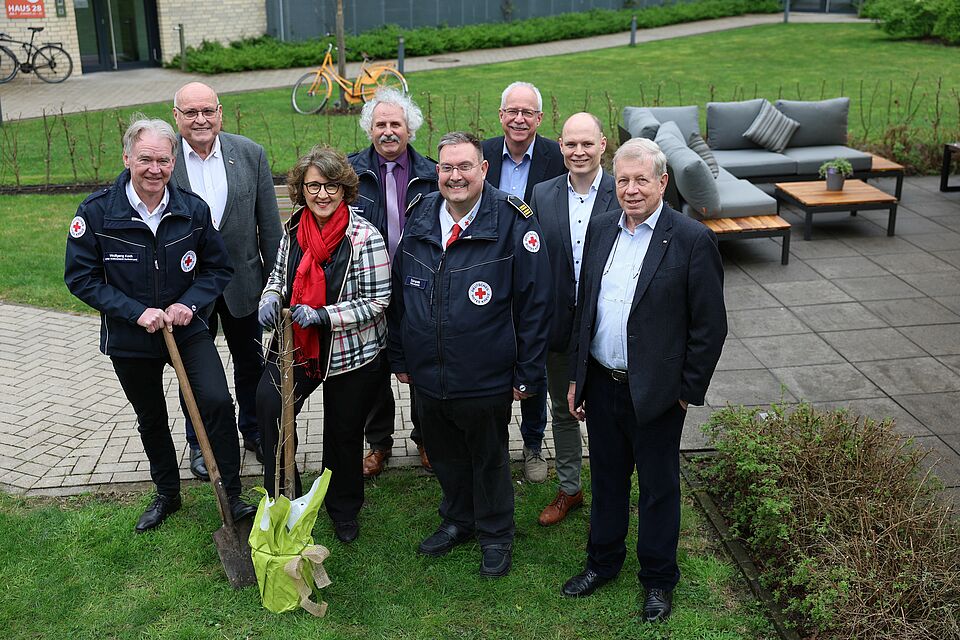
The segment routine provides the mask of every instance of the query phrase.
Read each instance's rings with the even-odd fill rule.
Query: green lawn
[[[209,486],[194,486],[185,492],[184,508],[154,533],[133,535],[133,525],[148,496],[86,496],[68,499],[20,498],[0,494],[0,567],[6,586],[0,593],[0,624],[5,638],[281,638],[507,638],[511,640],[555,638],[718,640],[776,637],[689,497],[683,503],[680,564],[683,577],[675,595],[675,614],[666,624],[651,626],[638,622],[637,558],[630,552],[620,577],[588,599],[568,600],[558,593],[563,582],[582,568],[589,509],[576,510],[562,525],[546,529],[535,523],[538,510],[552,498],[555,485],[517,483],[517,530],[513,570],[505,579],[480,579],[478,545],[463,545],[441,560],[415,555],[416,544],[436,527],[439,487],[435,479],[410,470],[389,471],[367,487],[359,540],[348,546],[337,542],[323,510],[314,531],[316,541],[332,549],[326,565],[334,583],[322,592],[330,607],[326,618],[316,619],[302,611],[275,616],[261,607],[255,587],[234,592],[226,582],[210,534],[220,525]],[[634,532],[627,542],[628,550],[635,545],[635,515]]]
[[[526,79],[537,83],[545,97],[543,134],[554,137],[565,117],[584,108],[597,114],[614,129],[624,105],[685,104],[757,97],[815,99],[845,95],[852,97],[850,128],[852,136],[877,142],[891,125],[911,126],[911,136],[931,142],[957,134],[960,105],[960,57],[956,48],[912,41],[893,41],[869,24],[773,24],[564,56],[409,74],[410,88],[428,118],[415,144],[429,153],[443,132],[462,127],[486,136],[499,133],[497,113],[500,92],[511,80]],[[299,116],[291,111],[288,88],[223,96],[226,129],[246,135],[265,145],[275,172],[282,172],[313,143],[324,142],[350,152],[368,144],[355,115]],[[51,123],[51,182],[72,182],[75,167],[78,180],[110,180],[120,169],[120,131],[132,108],[67,116],[69,135],[76,139],[72,162],[62,121]],[[7,124],[2,129],[3,163],[0,167],[0,185],[16,184],[14,165],[18,165],[21,185],[46,183],[46,137],[41,119]],[[140,107],[149,115],[170,119],[168,103]]]

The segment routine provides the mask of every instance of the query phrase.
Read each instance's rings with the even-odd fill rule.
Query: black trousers
[[[369,396],[385,357],[382,351],[376,358],[356,370],[330,377],[323,381],[323,467],[332,471],[331,481],[324,502],[329,516],[336,522],[356,519],[363,503],[364,491],[362,470],[363,426],[369,407]],[[284,484],[284,458],[281,451],[279,471],[276,467],[276,454],[280,441],[280,421],[282,410],[282,400],[280,394],[280,377],[277,353],[272,347],[257,392],[257,410],[265,459],[264,468],[264,484],[270,496],[274,497],[274,477],[279,472],[281,491]],[[321,381],[307,376],[303,367],[294,366],[294,388],[295,414],[299,414],[307,398],[321,385]],[[296,469],[295,488],[297,496],[303,495],[300,471]]]
[[[258,441],[260,437],[256,411],[256,391],[264,369],[264,362],[261,343],[262,337],[262,328],[257,319],[257,312],[237,318],[231,314],[223,297],[219,296],[216,300],[208,322],[211,336],[215,338],[218,332],[218,325],[222,328],[233,363],[234,382],[237,405],[237,427],[245,440]],[[193,425],[185,406],[181,394],[181,407],[186,420],[186,438],[190,446],[195,448],[199,446]]]
[[[372,448],[378,450],[391,450],[393,445],[393,436],[395,425],[396,406],[392,385],[392,378],[389,361],[384,357],[382,368],[378,373],[378,379],[376,383],[375,396],[364,429],[366,439]],[[411,438],[418,446],[422,445],[420,422],[416,406],[415,388],[410,384],[411,402],[411,420],[413,427],[411,434]]]
[[[511,414],[512,392],[503,394],[473,398],[438,400],[421,393],[417,394],[417,403],[426,449],[443,494],[439,509],[442,520],[467,530],[476,530],[481,545],[512,542],[514,535],[514,493],[509,466],[508,427]]]
[[[218,352],[209,333],[201,332],[177,344],[178,348],[220,471],[226,491],[229,496],[239,495],[242,490],[239,475],[240,462],[239,443],[235,427],[234,408]],[[150,466],[151,477],[161,495],[174,496],[179,493],[180,486],[178,458],[170,431],[166,402],[163,386],[163,369],[170,359],[110,357],[120,383],[138,418],[138,429]]]
[[[616,382],[591,358],[587,374],[584,396],[591,465],[591,525],[587,567],[604,577],[612,578],[618,574],[626,557],[625,541],[629,524],[629,505],[632,474],[636,467],[639,488],[637,555],[640,567],[638,578],[646,588],[674,589],[680,576],[676,558],[680,525],[679,444],[685,412],[677,402],[663,414],[648,423],[638,424],[628,384]]]

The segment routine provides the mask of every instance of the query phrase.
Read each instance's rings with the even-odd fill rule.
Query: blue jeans
[[[520,401],[521,413],[521,421],[520,430],[525,448],[533,452],[540,452],[544,436],[547,418],[547,381],[545,373],[539,385],[540,391],[535,395]]]

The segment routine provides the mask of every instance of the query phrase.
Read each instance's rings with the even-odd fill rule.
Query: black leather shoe
[[[235,522],[242,520],[248,517],[253,517],[257,511],[257,506],[246,503],[239,496],[236,496],[228,498],[232,515]]]
[[[474,537],[474,532],[465,530],[451,523],[443,523],[439,527],[433,534],[421,542],[418,548],[418,552],[430,556],[437,557],[445,555],[458,545],[466,542]]]
[[[135,529],[137,533],[142,533],[157,527],[170,515],[174,513],[181,508],[182,504],[179,494],[175,496],[169,496],[157,495],[149,506],[139,518]]]
[[[190,469],[192,474],[196,477],[204,481],[209,481],[209,476],[203,457],[201,449],[198,447],[190,447]]]
[[[244,438],[243,443],[244,449],[253,452],[258,462],[262,464],[264,463],[264,455],[262,445],[260,440],[255,440],[251,438]]]
[[[610,581],[612,578],[606,578],[601,576],[591,569],[586,569],[585,571],[569,579],[562,587],[562,595],[569,597],[585,597],[590,595],[597,589]]]
[[[672,590],[668,590],[656,588],[646,590],[643,614],[643,618],[645,622],[654,622],[666,620],[670,615],[672,611]]]
[[[480,575],[486,577],[501,577],[507,575],[511,569],[512,561],[512,545],[508,543],[501,544],[488,544],[482,546],[482,560],[480,570]]]
[[[359,526],[358,522],[355,518],[354,520],[342,521],[333,523],[335,535],[338,540],[343,543],[349,543],[353,541],[358,537],[359,531]]]

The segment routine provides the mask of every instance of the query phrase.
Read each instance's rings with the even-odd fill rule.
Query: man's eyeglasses
[[[219,114],[219,104],[218,107],[213,109],[209,108],[200,110],[191,109],[189,110],[183,110],[178,107],[175,107],[183,117],[189,120],[193,120],[197,119],[199,115],[203,115],[204,118],[208,120],[212,119]]]
[[[154,163],[161,169],[166,169],[172,165],[173,161],[172,157],[165,157],[154,158],[147,156],[140,156],[136,158],[136,162],[139,166],[146,167],[151,167]]]
[[[313,182],[303,183],[304,189],[311,195],[318,195],[323,187],[328,195],[335,195],[341,187],[340,183],[331,182],[325,183]]]
[[[444,163],[438,165],[440,173],[446,174],[450,174],[456,169],[462,174],[466,174],[472,171],[482,163],[469,163],[466,162],[455,165]]]
[[[516,116],[521,114],[524,119],[531,119],[542,112],[528,109],[523,109],[510,108],[506,109],[501,109],[502,113],[512,119],[518,117]]]

